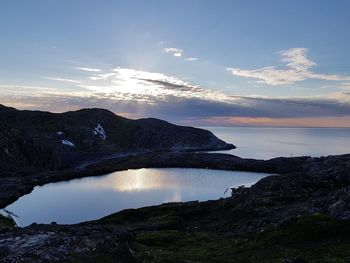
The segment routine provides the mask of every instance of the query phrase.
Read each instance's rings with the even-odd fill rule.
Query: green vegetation
[[[137,250],[146,261],[153,262],[236,262],[245,263],[256,262],[267,263],[280,262],[285,258],[301,258],[311,263],[327,263],[325,262],[341,263],[350,262],[350,221],[335,220],[325,216],[311,216],[309,217],[301,217],[275,229],[269,229],[261,233],[255,235],[244,237],[236,237],[214,234],[207,232],[193,232],[187,233],[175,230],[145,231],[137,234],[136,238]]]
[[[15,222],[10,218],[4,216],[0,214],[0,230],[3,229],[11,229],[15,227]]]
[[[185,262],[214,262],[265,263],[279,263],[286,258],[300,258],[309,263],[341,263],[350,262],[350,220],[339,220],[323,215],[304,216],[290,220],[276,227],[271,227],[260,233],[241,236],[236,236],[226,233],[222,234],[207,231],[202,227],[198,231],[188,228],[183,217],[187,217],[188,212],[186,207],[180,207],[176,206],[151,207],[125,210],[96,221],[96,223],[108,223],[122,225],[136,232],[136,241],[135,245],[136,253],[146,262],[162,262],[166,263]],[[194,211],[191,207],[187,208],[197,215],[198,210]],[[197,216],[191,219],[196,220]],[[220,224],[216,225],[220,228]]]
[[[181,224],[181,218],[179,212],[181,209],[181,207],[171,207],[154,206],[137,209],[128,209],[111,215],[96,221],[92,221],[95,223],[102,224],[107,224],[111,223],[113,224],[122,225],[132,230],[143,229],[151,230],[172,229],[178,229]]]
[[[125,250],[115,251],[108,250],[104,249],[103,250],[99,249],[93,252],[89,253],[86,253],[83,257],[81,254],[78,256],[72,256],[68,262],[71,263],[94,263],[98,262],[109,263],[116,263],[114,262],[123,263],[140,263],[142,262],[135,257],[128,253],[122,253],[129,250],[126,247]]]

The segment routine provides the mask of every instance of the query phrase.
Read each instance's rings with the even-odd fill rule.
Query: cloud
[[[196,61],[199,59],[195,57],[188,57],[190,58],[185,58],[184,61]]]
[[[43,77],[44,79],[58,81],[62,82],[73,83],[78,84],[82,82],[79,81],[70,79],[57,77]]]
[[[284,62],[287,62],[287,66],[298,71],[303,71],[308,69],[316,65],[317,64],[306,57],[306,54],[308,50],[305,48],[294,48],[288,50],[280,51],[279,54],[280,54],[282,58],[280,59]]]
[[[203,89],[197,86],[192,85],[181,79],[160,73],[150,72],[125,68],[115,68],[110,72],[103,74],[95,74],[88,78],[94,82],[90,83],[84,83],[79,86],[81,87],[96,92],[102,92],[110,96],[114,96],[122,94],[126,96],[136,99],[136,97],[141,100],[148,98],[153,97],[153,100],[164,98],[171,95],[181,97],[187,97],[194,96],[195,93],[202,92],[197,96],[204,96]]]
[[[48,92],[55,91],[55,88],[49,87],[36,86],[22,85],[0,85],[0,90],[2,95],[15,95],[19,93],[24,94],[32,94],[36,92]]]
[[[89,72],[101,72],[101,70],[96,68],[81,67],[74,67],[75,69]]]
[[[209,118],[201,120],[200,125],[203,126],[259,126],[267,126],[271,127],[275,126],[280,127],[336,127],[343,128],[345,127],[350,128],[350,116],[343,116],[339,117],[310,117],[288,118],[276,118],[256,117],[258,118],[250,117],[219,117]],[[281,143],[287,143],[285,142],[281,141]],[[190,122],[189,120],[184,123]]]
[[[166,53],[171,54],[176,57],[181,57],[183,52],[183,50],[181,49],[171,47],[169,48],[165,48],[162,50]]]
[[[142,79],[144,80],[144,81],[155,84],[162,87],[163,88],[169,90],[183,91],[195,93],[193,92],[201,92],[205,91],[201,88],[197,86],[193,86],[183,82],[183,84],[178,84],[164,80]]]
[[[1,96],[1,103],[11,106],[28,109],[37,109],[55,111],[63,111],[89,107],[107,108],[117,113],[122,113],[126,116],[141,117],[155,117],[177,122],[188,120],[194,123],[209,121],[220,123],[225,119],[229,124],[232,120],[237,121],[248,121],[253,124],[263,121],[270,124],[277,123],[269,119],[277,119],[323,118],[328,117],[343,120],[346,116],[350,116],[350,92],[337,92],[322,96],[306,97],[301,98],[281,97],[272,98],[257,96],[239,96],[209,89],[189,83],[182,79],[156,72],[150,72],[126,68],[115,68],[105,73],[91,72],[89,76],[80,80],[79,84],[74,86],[74,89],[63,89],[53,83],[48,87],[42,86],[0,85]],[[298,67],[305,66],[308,62],[298,63]],[[293,124],[292,120],[284,123]],[[295,63],[295,61],[290,61],[286,63]]]
[[[340,89],[347,91],[350,91],[350,82],[346,82],[348,83],[342,83],[340,87]]]
[[[119,74],[115,75],[112,73],[106,74],[115,85],[116,83],[120,87],[125,87],[129,92],[138,93],[143,92],[141,94],[161,97],[164,96],[172,96],[189,98],[192,97],[207,99],[205,98],[214,98],[223,101],[232,100],[232,96],[228,95],[225,93],[204,88],[197,85],[193,85],[182,79],[160,73],[148,72],[122,68],[114,69],[114,71]]]
[[[242,69],[238,68],[227,68],[233,75],[242,77],[251,78],[257,79],[259,83],[263,83],[271,85],[275,85],[292,84],[296,82],[303,81],[309,79],[317,79],[331,81],[346,81],[350,80],[350,76],[345,75],[323,74],[317,73],[310,70],[317,65],[314,61],[310,60],[306,55],[309,49],[303,48],[294,48],[288,50],[280,51],[281,61],[286,63],[285,68],[279,69],[273,66],[265,67],[259,69],[249,70]]]
[[[192,125],[200,120],[206,120],[210,119],[222,124],[223,119],[230,120],[234,118],[242,120],[247,119],[252,123],[261,120],[274,119],[327,118],[341,118],[350,116],[350,94],[346,96],[348,102],[341,102],[337,99],[321,98],[300,98],[288,99],[280,98],[270,99],[234,96],[231,100],[226,102],[209,98],[189,97],[180,97],[172,95],[168,95],[163,98],[147,95],[147,96],[135,94],[131,96],[123,94],[112,96],[102,93],[89,92],[83,93],[56,93],[49,92],[36,96],[33,94],[17,94],[17,96],[3,96],[2,103],[6,105],[16,105],[20,102],[19,107],[24,107],[28,109],[37,109],[55,111],[63,111],[95,107],[102,108],[106,108],[117,113],[125,112],[132,116],[139,118],[144,117],[154,117],[176,122],[186,120],[192,120]]]
[[[170,54],[171,54],[176,57],[182,57],[183,51],[183,49],[182,49],[171,47],[167,48],[163,48],[163,52]],[[189,58],[184,58],[184,61],[196,61],[199,59],[195,57],[187,57]],[[164,44],[164,41],[162,41],[157,44],[162,45]]]

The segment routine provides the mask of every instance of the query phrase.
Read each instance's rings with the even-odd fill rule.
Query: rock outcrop
[[[121,263],[134,262],[138,262],[133,254],[132,245],[135,237],[131,233],[115,226],[64,226],[55,225],[43,226],[34,226],[30,228],[20,230],[9,233],[4,233],[0,234],[0,261],[4,263],[21,262],[94,262],[102,261],[104,257],[114,258],[113,262]]]

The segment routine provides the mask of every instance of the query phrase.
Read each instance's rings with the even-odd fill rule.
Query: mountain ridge
[[[61,113],[54,113],[41,111],[18,110],[0,104],[0,124],[2,128],[0,132],[0,168],[13,171],[15,168],[32,166],[37,167],[55,169],[71,167],[81,162],[117,153],[141,152],[163,150],[186,151],[199,151],[232,149],[236,147],[219,139],[212,132],[202,129],[175,125],[165,121],[152,118],[133,120],[119,116],[105,109],[97,108],[83,109]]]

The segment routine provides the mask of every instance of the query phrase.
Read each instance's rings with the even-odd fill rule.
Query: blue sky
[[[0,3],[0,103],[20,108],[49,110],[57,112],[85,107],[103,107],[128,117],[157,117],[180,123],[191,123],[221,125],[304,125],[312,122],[316,126],[349,126],[350,114],[350,26],[350,1],[280,1],[276,0],[256,1],[102,1],[61,0],[57,1],[5,0]]]

